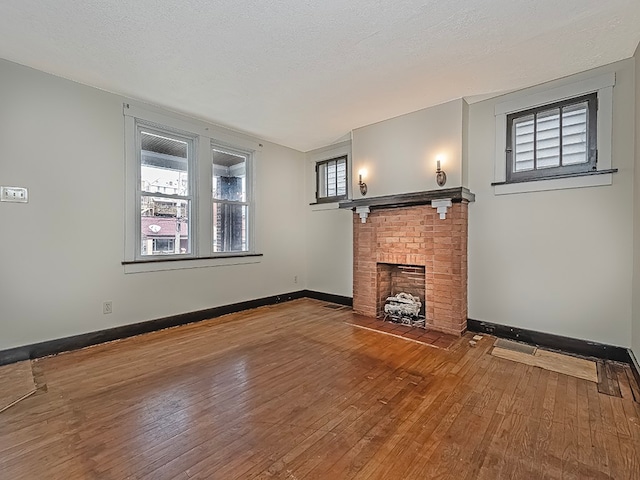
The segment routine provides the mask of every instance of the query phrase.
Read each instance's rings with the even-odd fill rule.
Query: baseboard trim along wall
[[[489,334],[498,337],[522,342],[574,354],[621,362],[634,366],[630,350],[624,347],[620,347],[546,333],[482,321],[468,319],[467,326],[469,331]]]
[[[310,298],[352,307],[353,298],[344,296],[309,290],[300,290],[294,292],[266,297],[137,323],[13,348],[0,351],[0,365],[3,365],[79,349],[89,346],[134,336],[155,331],[214,318],[224,315],[301,298]],[[513,327],[482,321],[468,319],[468,331],[490,334],[496,336],[575,354],[622,362],[630,365],[640,384],[640,367],[630,349]]]
[[[352,307],[353,305],[353,298],[339,295],[307,290],[302,291],[304,297],[315,299],[347,306]]]
[[[315,298],[322,300],[340,302],[336,300],[346,301],[347,297],[343,297],[305,290],[272,296],[171,316],[78,335],[22,346],[0,351],[0,366],[25,360],[38,358],[78,349],[93,345],[134,336],[176,326],[183,325],[263,306],[271,305],[304,297]]]

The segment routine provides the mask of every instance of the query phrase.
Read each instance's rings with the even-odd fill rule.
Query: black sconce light
[[[441,159],[440,155],[437,159],[436,180],[436,184],[437,182],[438,186],[443,187],[446,183],[447,178],[446,174],[441,168]]]
[[[362,181],[362,177],[367,175],[366,174],[366,170],[362,169],[359,172],[359,179],[358,183],[361,195],[364,196],[367,194],[368,188],[366,183]]]

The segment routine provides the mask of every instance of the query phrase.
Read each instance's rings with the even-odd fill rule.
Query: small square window
[[[596,170],[597,152],[597,93],[583,96],[514,113],[507,115],[506,182],[515,182],[536,180],[590,172]]]
[[[316,163],[316,202],[321,203],[332,202],[342,200],[347,198],[347,156],[343,156],[337,158],[321,161]]]

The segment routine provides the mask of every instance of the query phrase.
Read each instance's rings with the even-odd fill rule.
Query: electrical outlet
[[[294,276],[294,284],[297,284],[298,282],[298,276],[296,276],[298,275]]]
[[[5,202],[28,203],[28,192],[27,188],[21,187],[0,186],[0,201]]]
[[[112,312],[112,303],[111,301],[107,301],[103,303],[103,314],[111,314]]]

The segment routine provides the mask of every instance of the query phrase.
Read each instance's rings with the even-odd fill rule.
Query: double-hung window
[[[525,181],[595,171],[597,158],[597,94],[591,94],[507,115],[507,165],[506,178],[507,182]]]
[[[193,205],[193,193],[192,168],[195,140],[191,137],[139,123],[137,127],[137,139],[139,158],[138,221],[138,256],[142,258],[161,255],[190,255],[193,251],[190,219]]]
[[[316,163],[316,201],[320,203],[340,201],[347,198],[347,155],[327,160],[320,161]]]
[[[232,262],[241,263],[252,263],[251,257],[258,257],[253,233],[254,207],[252,170],[255,154],[261,145],[239,134],[234,134],[182,118],[170,116],[125,104],[126,192],[125,265],[148,263],[144,267],[133,266],[127,270],[131,272],[159,269],[187,268],[194,263],[173,262],[165,265],[164,260],[208,260],[201,265],[228,265]]]

